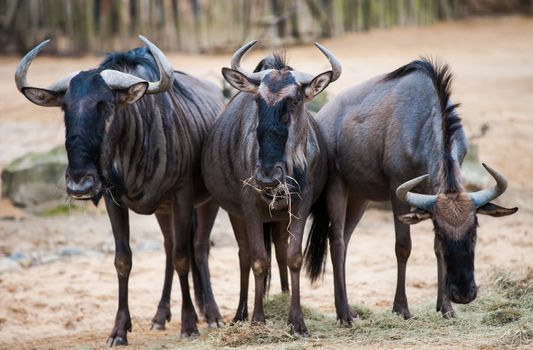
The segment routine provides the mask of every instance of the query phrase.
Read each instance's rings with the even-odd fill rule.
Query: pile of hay
[[[266,325],[252,325],[248,322],[241,322],[210,333],[202,344],[208,347],[230,347],[303,348],[321,346],[334,348],[338,346],[349,347],[363,346],[394,347],[425,346],[433,348],[442,347],[472,347],[481,348],[529,346],[533,341],[533,269],[528,269],[523,275],[519,276],[502,271],[495,273],[489,281],[486,289],[481,291],[477,300],[470,305],[455,305],[458,317],[454,319],[445,319],[436,311],[433,303],[412,307],[412,319],[405,320],[387,310],[370,310],[367,306],[357,305],[353,306],[359,316],[354,322],[353,328],[339,327],[334,314],[324,314],[311,308],[302,307],[310,336],[306,338],[298,338],[292,335],[290,328],[287,324],[290,296],[286,294],[277,295],[265,301]]]

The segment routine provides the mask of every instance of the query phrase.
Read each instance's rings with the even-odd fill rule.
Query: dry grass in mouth
[[[289,216],[289,222],[287,226],[287,230],[291,236],[289,229],[293,218],[300,219],[292,211],[292,196],[297,195],[301,200],[299,183],[293,178],[289,176],[286,177],[290,179],[296,184],[296,186],[288,184],[286,180],[282,182],[278,180],[278,185],[275,187],[267,186],[259,187],[253,175],[245,180],[241,180],[244,187],[250,187],[262,195],[266,195],[271,200],[268,205],[270,215],[272,218],[272,210],[276,210],[276,204],[281,201],[286,201],[287,205],[287,212]],[[293,190],[297,188],[297,192]]]

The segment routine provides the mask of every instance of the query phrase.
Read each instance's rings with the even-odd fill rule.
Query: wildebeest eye
[[[290,120],[290,114],[288,113],[286,113],[282,115],[281,120],[282,123],[288,123]]]

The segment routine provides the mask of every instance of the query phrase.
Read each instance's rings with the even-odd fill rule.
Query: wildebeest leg
[[[161,298],[155,315],[152,320],[152,329],[161,330],[165,330],[165,322],[171,320],[170,300],[174,270],[172,262],[173,232],[173,227],[172,216],[169,212],[159,213],[156,212],[156,217],[164,238],[164,245],[166,257],[165,273],[164,284]]]
[[[435,239],[434,248],[435,253],[437,260],[438,284],[437,304],[436,307],[437,311],[440,311],[443,317],[447,318],[451,318],[456,317],[452,304],[445,291],[445,282],[446,278],[445,273],[444,259],[441,252],[439,248],[437,239]]]
[[[198,221],[198,226],[194,238],[195,263],[200,273],[203,292],[203,297],[205,308],[205,318],[210,328],[222,327],[224,323],[218,307],[214,297],[211,285],[208,262],[210,242],[209,240],[211,232],[219,207],[212,199],[197,209]]]
[[[173,251],[173,265],[179,277],[182,297],[181,323],[181,337],[186,338],[190,336],[198,335],[197,323],[198,318],[193,305],[190,293],[188,277],[190,268],[190,242],[192,239],[191,230],[193,207],[192,186],[185,185],[176,195],[172,205],[172,211],[174,226]]]
[[[343,270],[342,274],[344,278],[344,283],[343,287],[346,294],[347,294],[347,290],[345,282],[346,270],[346,264],[347,250],[351,236],[362,217],[368,205],[368,201],[362,198],[354,196],[350,196],[348,200],[346,212],[346,217],[344,229],[344,238],[345,252],[344,259]],[[357,317],[357,313],[354,309],[350,307],[350,313],[353,318]]]
[[[278,222],[274,224],[273,235],[273,239],[275,247],[276,260],[278,265],[279,269],[281,284],[282,293],[289,293],[288,275],[287,266],[288,233],[285,227]]]
[[[246,218],[246,232],[249,244],[251,256],[252,270],[254,274],[255,284],[254,307],[251,323],[265,323],[264,309],[263,304],[263,298],[265,291],[265,280],[269,266],[268,258],[263,235],[263,224],[257,215],[253,210],[243,212]]]
[[[112,199],[105,196],[105,201],[108,214],[111,223],[115,244],[115,263],[118,279],[118,291],[119,297],[118,308],[113,328],[107,340],[107,346],[127,345],[127,332],[132,330],[131,319],[128,304],[128,286],[129,276],[132,265],[132,256],[129,241],[129,217],[127,208],[117,205]]]
[[[405,290],[406,266],[411,250],[411,245],[410,226],[399,221],[397,217],[398,215],[407,213],[409,210],[409,206],[401,202],[393,194],[392,205],[394,218],[395,234],[395,250],[397,261],[397,283],[393,307],[393,311],[406,319],[410,318],[411,316],[409,309]]]
[[[352,318],[351,309],[348,303],[346,290],[344,265],[345,261],[346,249],[344,236],[345,230],[346,213],[348,198],[348,191],[345,185],[337,175],[332,175],[326,188],[327,207],[328,213],[331,223],[331,227],[328,233],[329,234],[331,258],[333,267],[335,304],[337,316],[341,324],[345,323],[351,326]]]
[[[229,214],[229,216],[238,245],[239,249],[238,256],[239,254],[240,276],[240,292],[239,303],[233,322],[243,321],[248,318],[247,300],[248,298],[249,274],[251,266],[250,250],[249,248],[248,239],[244,222],[240,219],[234,216]]]
[[[304,208],[300,208],[299,213],[300,219],[293,217],[288,228],[290,237],[287,256],[287,260],[291,276],[291,288],[292,292],[291,297],[291,303],[289,313],[288,322],[292,327],[294,334],[298,336],[306,336],[308,335],[301,307],[300,296],[300,273],[303,261],[302,250],[302,242],[305,223],[308,211]],[[280,222],[281,227],[285,227],[290,223],[288,222]]]

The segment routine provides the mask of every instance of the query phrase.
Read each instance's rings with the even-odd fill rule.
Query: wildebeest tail
[[[268,265],[267,273],[265,277],[265,286],[264,290],[266,295],[269,291],[271,282],[271,259],[272,255],[273,233],[273,227],[272,223],[264,223],[263,226],[264,243],[266,248],[267,255]]]
[[[326,197],[324,192],[313,206],[311,210],[312,223],[304,252],[306,272],[311,281],[314,282],[324,273],[327,253],[327,247],[329,224],[329,217],[327,213]]]
[[[204,288],[201,280],[199,268],[196,264],[194,245],[194,239],[196,231],[198,225],[197,218],[197,211],[198,210],[194,209],[191,221],[191,238],[189,244],[189,249],[190,263],[192,275],[192,279],[194,288],[195,300],[198,307],[201,313],[203,314],[205,310]]]

